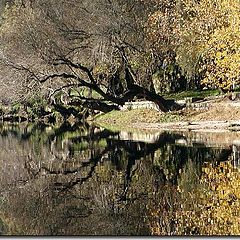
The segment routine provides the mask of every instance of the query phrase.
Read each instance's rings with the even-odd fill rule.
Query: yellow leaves
[[[233,0],[220,0],[216,1],[210,0],[193,1],[189,0],[181,0],[181,8],[172,8],[170,12],[165,12],[161,9],[155,12],[149,17],[147,27],[148,38],[155,50],[162,50],[173,49],[177,55],[177,62],[184,71],[189,77],[197,72],[204,73],[207,69],[208,73],[201,83],[216,87],[221,87],[229,90],[238,77],[239,73],[239,66],[240,60],[239,56],[240,42],[240,2]],[[198,66],[199,59],[203,59],[203,66]]]
[[[228,91],[237,80],[239,75],[240,57],[239,58],[240,47],[240,1],[230,0],[220,0],[216,1],[210,0],[193,1],[189,0],[182,0],[183,6],[182,12],[184,17],[180,28],[178,31],[180,43],[177,49],[177,62],[186,73],[190,76],[196,73],[205,74],[206,70],[207,73],[201,83],[211,86],[226,88]],[[197,65],[200,59],[202,59],[201,66]]]
[[[220,24],[221,22],[217,21],[219,24],[210,35],[209,39],[205,48],[209,50],[204,52],[204,64],[207,71],[206,78],[202,82],[202,83],[217,87],[220,87],[229,90],[232,88],[233,83],[238,83],[238,77],[240,73],[240,30],[240,20],[239,15],[240,3],[236,1],[230,0],[220,0],[218,4],[218,20],[226,15],[226,11],[228,15],[224,18],[226,18],[227,22]]]

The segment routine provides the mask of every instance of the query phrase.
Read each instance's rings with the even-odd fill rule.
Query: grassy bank
[[[94,120],[97,125],[113,130],[127,130],[144,129],[159,128],[159,124],[164,123],[178,123],[175,125],[183,124],[179,122],[184,122],[188,124],[195,121],[194,126],[196,122],[213,121],[223,121],[227,122],[232,121],[239,121],[240,117],[240,106],[239,101],[233,102],[227,98],[215,101],[214,99],[207,103],[211,103],[209,108],[203,109],[198,110],[190,108],[185,108],[181,110],[173,112],[169,112],[165,113],[150,109],[138,109],[122,111],[113,111],[109,113],[97,116]],[[172,126],[175,124],[171,124],[168,126]]]
[[[179,100],[184,99],[188,97],[196,97],[203,98],[211,96],[217,96],[221,94],[220,90],[216,89],[214,90],[193,90],[185,91],[174,93],[169,93],[163,94],[163,97],[166,99],[172,99]]]
[[[126,130],[132,128],[137,125],[135,124],[148,123],[164,123],[175,122],[184,120],[184,117],[179,115],[176,113],[162,113],[155,110],[149,109],[132,109],[134,110],[117,111],[113,111],[106,114],[102,114],[98,116],[93,120],[96,124],[112,130],[117,130],[124,129]]]

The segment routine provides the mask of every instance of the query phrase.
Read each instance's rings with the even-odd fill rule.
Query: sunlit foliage
[[[218,1],[206,0],[197,1],[187,0],[182,0],[174,2],[166,1],[171,4],[168,4],[158,1],[159,6],[159,10],[155,11],[149,18],[147,31],[150,43],[155,51],[160,51],[165,58],[166,53],[172,52],[183,72],[189,78],[198,76],[202,79],[201,83],[206,86],[217,88],[224,90],[231,90],[235,85],[239,83],[239,43],[240,31],[239,33],[240,22],[239,13],[240,5],[239,1],[229,0],[222,0]]]
[[[205,60],[206,77],[204,80],[205,83],[212,85],[218,86],[223,89],[227,89],[228,90],[234,87],[233,84],[239,84],[239,73],[240,54],[239,50],[240,44],[240,25],[239,10],[240,5],[233,1],[224,1],[222,5],[222,10],[227,16],[227,26],[223,26],[216,29],[209,40],[207,44],[208,53],[204,54]],[[225,3],[228,2],[228,4]]]

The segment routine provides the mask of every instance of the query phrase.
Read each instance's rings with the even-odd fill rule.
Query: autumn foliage
[[[177,62],[187,77],[190,78],[198,75],[201,79],[201,83],[205,86],[220,88],[224,90],[232,90],[239,82],[239,63],[240,59],[239,55],[240,21],[240,5],[239,1],[229,0],[221,0],[217,1],[207,0],[194,1],[190,0],[175,1],[177,2],[165,1],[154,1],[159,5],[158,10],[153,13],[148,20],[148,34],[149,40],[155,50],[164,53],[174,52]]]
[[[105,0],[95,1],[90,4],[86,1],[72,2],[62,1],[62,5],[57,1],[23,0],[25,1],[15,1],[7,5],[2,17],[0,31],[1,50],[0,59],[0,71],[2,72],[1,89],[4,95],[5,88],[18,85],[18,93],[22,99],[32,95],[36,87],[40,88],[45,95],[49,95],[47,88],[53,91],[69,83],[68,79],[58,78],[58,81],[49,81],[43,85],[38,83],[48,76],[61,72],[77,74],[71,70],[75,63],[80,63],[92,71],[98,93],[105,95],[111,94],[107,99],[119,104],[118,98],[122,98],[126,92],[126,78],[124,69],[128,68],[130,74],[135,84],[154,93],[170,92],[180,88],[183,90],[187,88],[219,88],[225,91],[231,91],[239,86],[239,72],[240,54],[239,49],[240,41],[240,5],[239,1],[229,0],[202,0],[198,1],[188,0],[138,0],[124,1],[120,0],[110,1]],[[63,59],[69,64],[69,59],[73,66],[63,67]],[[71,79],[70,86],[77,80]],[[12,79],[20,79],[13,84]],[[14,95],[18,94],[16,90],[12,90]],[[7,69],[6,65],[16,68]],[[81,77],[86,77],[85,73],[81,73]],[[104,92],[108,88],[108,92]]]

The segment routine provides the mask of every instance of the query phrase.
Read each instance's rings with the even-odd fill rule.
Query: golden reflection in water
[[[151,230],[152,235],[236,235],[240,235],[240,169],[235,168],[231,161],[222,162],[215,166],[209,163],[206,163],[202,170],[201,176],[198,181],[197,175],[194,171],[193,163],[190,161],[188,165],[181,171],[177,186],[165,186],[160,193],[161,196],[157,196],[158,201],[153,202],[149,201],[148,205],[149,213],[147,220]]]

